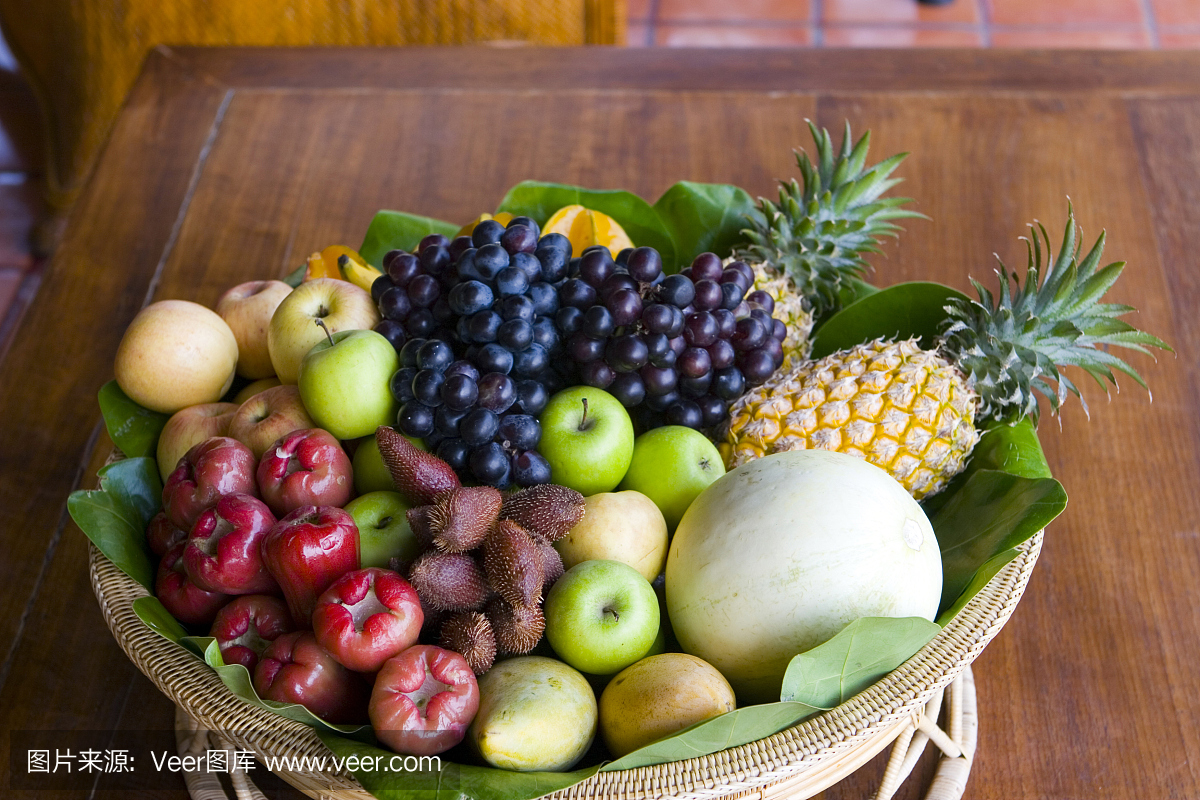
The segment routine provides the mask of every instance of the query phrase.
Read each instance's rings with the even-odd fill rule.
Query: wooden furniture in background
[[[235,281],[283,275],[324,244],[359,242],[374,211],[385,206],[463,222],[494,206],[508,187],[525,178],[627,188],[652,199],[676,180],[729,181],[763,195],[795,170],[790,148],[807,145],[806,116],[827,127],[872,128],[874,155],[912,151],[898,173],[930,222],[916,220],[874,261],[879,285],[921,278],[966,288],[968,274],[989,282],[996,251],[1011,265],[1023,265],[1025,223],[1037,218],[1059,231],[1070,195],[1088,241],[1108,226],[1107,259],[1130,262],[1111,299],[1139,307],[1138,325],[1168,340],[1180,356],[1133,360],[1154,389],[1153,402],[1129,381],[1117,403],[1086,387],[1093,419],[1071,404],[1059,425],[1044,418],[1041,435],[1051,466],[1072,497],[1068,510],[1051,527],[1025,596],[1007,627],[973,666],[979,697],[979,744],[966,796],[973,800],[1200,797],[1200,554],[1195,526],[1200,514],[1200,274],[1193,265],[1200,248],[1200,53],[579,50],[407,49],[393,50],[155,50],[68,222],[66,237],[1,369],[0,422],[0,730],[162,731],[157,750],[174,750],[172,705],[126,659],[104,625],[87,580],[87,542],[64,512],[67,492],[86,483],[109,451],[95,403],[125,325],[148,299],[185,298],[211,304]],[[878,784],[886,755],[824,794],[825,800],[862,799]],[[916,767],[920,776],[897,795],[911,800],[932,769],[932,752]],[[295,797],[259,769],[252,777],[277,797]],[[95,788],[127,787],[119,776],[103,775]],[[10,786],[9,761],[0,758],[0,786]],[[92,788],[59,796],[85,798]]]
[[[455,45],[476,43],[556,45],[625,44],[626,0],[251,0],[0,0],[0,29],[38,97],[48,126],[47,194],[51,207],[62,210],[75,198],[105,140],[147,53],[156,46],[354,46]],[[395,76],[394,86],[403,88],[402,76]]]

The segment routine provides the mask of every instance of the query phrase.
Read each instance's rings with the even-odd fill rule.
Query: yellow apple
[[[225,436],[238,406],[232,403],[211,403],[192,406],[178,411],[168,420],[159,437],[156,454],[159,471],[163,481],[173,472],[179,461],[194,445],[213,437]]]
[[[239,352],[237,373],[245,378],[258,379],[273,375],[274,371],[268,348],[268,329],[272,316],[282,300],[291,293],[292,288],[281,280],[246,282],[233,287],[224,293],[216,305],[216,311],[228,324],[237,341]]]
[[[371,330],[380,320],[380,315],[368,292],[349,282],[335,279],[321,278],[303,283],[282,301],[272,317],[268,330],[268,347],[275,374],[283,384],[296,384],[302,359],[317,342],[326,340],[326,332],[315,322],[319,319],[323,321],[330,334],[346,330]]]
[[[566,570],[588,560],[613,560],[628,564],[649,581],[653,581],[663,569],[668,551],[668,530],[663,514],[650,498],[635,490],[595,494],[585,498],[585,512],[582,520],[554,545],[561,556]]]
[[[249,447],[257,460],[279,439],[295,430],[315,428],[315,424],[308,415],[297,387],[281,385],[259,392],[240,405],[229,424],[228,435]]]
[[[254,381],[244,387],[237,393],[233,399],[234,404],[240,405],[255,395],[268,389],[281,385],[279,379],[272,374],[271,376]]]
[[[163,413],[171,414],[193,405],[216,402],[229,390],[234,378],[238,355],[238,342],[226,322],[216,313],[199,304],[176,299],[152,303],[137,314],[126,330],[117,351],[114,367],[115,378],[126,395],[144,407]]]

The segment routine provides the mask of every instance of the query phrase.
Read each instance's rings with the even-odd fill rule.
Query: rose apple
[[[400,366],[397,352],[390,342],[380,334],[371,330],[341,331],[317,342],[301,361],[298,379],[299,390],[305,406],[318,425],[344,440],[371,435],[379,426],[394,424],[399,407],[389,388],[390,379]]]
[[[567,569],[589,560],[615,560],[632,566],[648,581],[653,581],[665,567],[668,549],[668,529],[662,513],[651,499],[635,490],[596,494],[585,498],[585,512],[582,520],[554,545]]]
[[[178,465],[180,459],[195,445],[209,438],[226,436],[237,406],[230,403],[207,403],[188,407],[177,412],[168,420],[159,437],[156,454],[159,471],[164,483]]]
[[[214,506],[201,513],[191,530],[184,554],[185,567],[193,582],[201,588],[233,595],[278,592],[279,586],[267,570],[261,556],[261,542],[276,521],[267,506],[256,498],[243,494],[221,496]]]
[[[683,426],[663,426],[644,433],[635,440],[633,459],[619,488],[640,492],[650,498],[661,510],[669,529],[673,531],[692,502],[706,487],[725,474],[724,463],[715,445],[702,432]]]
[[[371,330],[380,320],[379,312],[367,291],[347,281],[329,278],[323,278],[306,282],[289,294],[278,306],[268,328],[268,347],[276,375],[283,384],[295,384],[298,378],[301,360],[318,342],[326,339],[327,334],[315,321],[321,320],[330,333],[346,330]]]
[[[284,601],[270,595],[244,595],[235,598],[218,612],[208,635],[216,639],[225,664],[242,664],[252,673],[262,654],[271,642],[283,634],[292,632],[295,628]]]
[[[203,511],[215,504],[220,496],[239,493],[258,497],[258,492],[255,480],[257,462],[249,448],[234,439],[227,437],[214,437],[201,442],[188,451],[166,481],[163,492],[163,506],[168,518],[179,527],[189,530]]]
[[[267,389],[251,397],[238,407],[229,424],[228,435],[247,445],[258,460],[276,442],[293,431],[316,427],[306,410],[296,386],[280,386]]]
[[[263,498],[274,513],[280,516],[302,506],[344,506],[354,494],[351,461],[336,439],[326,431],[319,429],[305,429],[289,432],[265,452],[258,464],[257,479]]]
[[[154,411],[171,414],[189,406],[218,401],[232,385],[238,355],[236,338],[220,315],[198,304],[176,299],[151,304],[138,313],[125,331],[115,358],[114,372],[118,385],[132,400]]]
[[[161,558],[173,547],[178,543],[187,540],[188,532],[171,522],[164,512],[159,511],[149,522],[146,531],[147,544],[152,552],[157,556]]]
[[[155,583],[155,594],[169,613],[180,622],[189,625],[207,625],[211,623],[220,609],[232,599],[229,595],[204,590],[195,585],[187,575],[183,559],[186,541],[181,541],[172,547],[160,561]]]
[[[225,320],[235,337],[238,347],[237,373],[245,378],[260,379],[274,374],[267,343],[267,334],[270,321],[277,307],[293,289],[287,284],[279,280],[246,282],[233,287],[223,294],[216,305],[216,311]]]
[[[399,493],[392,491],[378,491],[358,496],[345,506],[345,510],[352,515],[359,530],[361,567],[388,567],[394,558],[402,564],[412,563],[424,548],[413,532],[406,515],[410,506]]]
[[[405,579],[388,569],[368,568],[347,573],[333,583],[319,598],[313,612],[312,623],[317,640],[341,665],[358,672],[374,672],[379,670],[388,659],[416,644],[424,619],[420,601],[415,591]]]
[[[417,645],[388,660],[377,675],[370,700],[369,714],[377,739],[398,753],[416,755],[434,755],[445,751],[462,741],[479,706],[480,692],[475,676],[462,655],[433,646]]]
[[[362,722],[367,718],[366,709],[370,688],[363,678],[342,666],[318,644],[311,631],[286,633],[274,640],[263,653],[254,671],[253,682],[255,689],[261,698],[278,702],[301,704],[320,719],[335,724],[350,724]]]
[[[272,376],[258,380],[252,382],[243,387],[233,398],[233,402],[239,406],[255,395],[268,389],[281,385],[279,378]]]
[[[306,506],[296,509],[275,524],[262,542],[262,555],[268,569],[282,589],[294,621],[300,626],[308,626],[316,600],[331,584],[343,575],[359,568],[358,530],[352,517],[341,508]]]
[[[585,496],[610,491],[618,485],[628,469],[634,451],[634,433],[631,420],[623,405],[614,397],[603,390],[584,385],[558,392],[550,400],[540,416],[543,431],[538,450],[551,465],[551,482],[575,489]]]
[[[546,637],[554,651],[566,662],[582,672],[600,675],[612,674],[643,658],[650,649],[659,631],[660,611],[657,597],[650,583],[631,566],[615,561],[594,559],[568,569],[551,588],[545,600]]]

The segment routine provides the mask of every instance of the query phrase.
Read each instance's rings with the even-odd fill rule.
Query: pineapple
[[[806,359],[810,349],[809,336],[816,320],[839,309],[844,281],[862,276],[868,267],[864,254],[879,251],[878,238],[884,235],[896,236],[900,228],[890,220],[924,215],[899,208],[910,199],[880,197],[900,180],[888,178],[908,154],[899,154],[863,171],[871,140],[869,131],[853,144],[847,121],[840,150],[835,153],[829,132],[808,122],[816,147],[816,165],[802,150],[795,153],[803,184],[781,181],[778,206],[763,197],[747,218],[750,227],[744,232],[750,244],[736,251],[733,258],[749,263],[755,273],[754,289],[768,293],[775,302],[773,316],[786,324],[789,333],[784,343],[784,370]]]
[[[1074,383],[1058,369],[1066,365],[1081,367],[1100,384],[1115,383],[1114,368],[1147,385],[1134,369],[1106,349],[1109,345],[1148,353],[1147,347],[1169,349],[1163,341],[1118,319],[1134,308],[1098,302],[1124,269],[1123,261],[1098,269],[1105,238],[1103,234],[1080,262],[1078,230],[1070,208],[1062,245],[1056,258],[1044,226],[1032,225],[1025,285],[1001,263],[999,296],[972,280],[980,301],[951,301],[944,330],[933,350],[922,350],[915,340],[878,340],[782,371],[733,403],[729,430],[721,447],[729,469],[770,453],[809,448],[833,450],[861,457],[890,472],[917,500],[938,492],[964,467],[979,437],[978,424],[1014,423],[1027,416],[1037,421],[1039,394],[1055,414],[1070,392],[1083,399]]]

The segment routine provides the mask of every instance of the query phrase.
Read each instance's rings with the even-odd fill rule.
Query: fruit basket
[[[1036,438],[1039,401],[1054,413],[1077,388],[1058,367],[1078,366],[1103,385],[1135,370],[1107,349],[1167,346],[1117,318],[1133,309],[1099,302],[1124,265],[1100,266],[1104,236],[1084,255],[1072,212],[1057,253],[1043,227],[1032,226],[1025,280],[1001,265],[997,295],[975,282],[978,301],[942,284],[911,282],[880,289],[861,280],[881,237],[897,234],[907,198],[884,197],[903,155],[866,167],[869,136],[834,149],[829,133],[813,128],[817,158],[796,154],[803,182],[782,183],[778,205],[732,186],[679,182],[652,205],[628,192],[529,182],[513,187],[493,214],[462,226],[389,210],[376,214],[358,251],[337,244],[313,255],[284,281],[233,286],[213,310],[178,300],[150,305],[130,324],[99,402],[115,448],[95,491],[74,493],[67,506],[90,540],[90,582],[121,649],[178,706],[182,741],[246,749],[311,797],[441,795],[482,799],[814,796],[896,743],[876,798],[890,798],[930,741],[944,753],[930,798],[961,797],[974,751],[972,663],[1019,603],[1041,548],[1044,529],[1067,504]],[[435,772],[395,774],[379,766],[390,755],[448,755]]]

